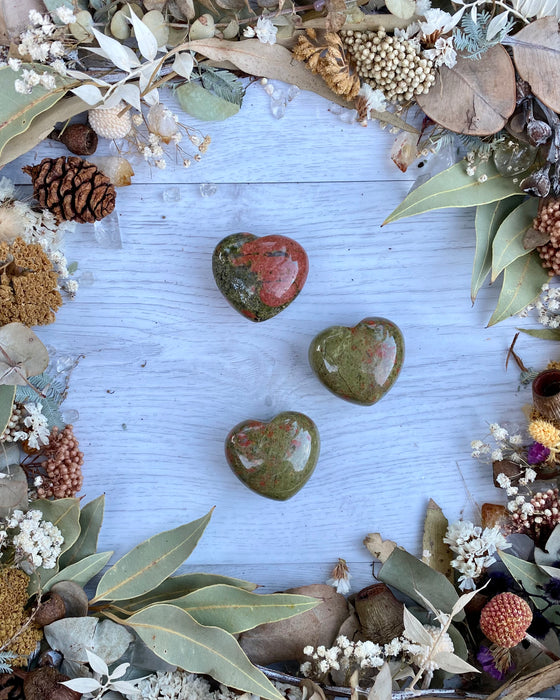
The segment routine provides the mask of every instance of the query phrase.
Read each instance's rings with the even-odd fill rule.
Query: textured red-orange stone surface
[[[490,641],[505,648],[511,648],[517,645],[524,639],[526,632],[532,621],[532,612],[528,604],[521,598],[514,594],[506,592],[497,595],[488,602],[481,612],[480,625],[482,631]]]

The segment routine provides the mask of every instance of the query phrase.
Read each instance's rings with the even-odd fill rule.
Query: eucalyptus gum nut
[[[158,47],[166,45],[169,39],[169,33],[170,35],[169,27],[166,23],[163,14],[157,10],[153,10],[146,13],[142,19],[143,23],[150,29],[156,38]]]
[[[126,16],[122,10],[118,10],[114,15],[110,23],[110,29],[112,36],[119,40],[127,40],[131,35],[131,26]]]
[[[240,109],[239,105],[227,101],[215,95],[196,83],[189,82],[183,84],[177,89],[176,94],[183,111],[202,121],[221,121],[235,115]]]
[[[190,40],[194,40],[205,39],[213,37],[215,33],[215,25],[213,17],[209,14],[204,14],[192,24],[189,35]]]

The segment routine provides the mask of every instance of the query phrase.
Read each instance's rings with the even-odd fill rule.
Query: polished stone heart
[[[288,306],[297,296],[305,283],[308,272],[308,259],[305,251],[299,243],[287,237],[278,235],[268,235],[260,238],[250,233],[237,233],[224,238],[215,248],[212,260],[213,273],[218,288],[234,308],[252,321],[264,321],[276,315]]]
[[[275,500],[288,500],[304,486],[313,472],[319,456],[320,442],[317,428],[311,419],[301,413],[288,411],[279,414],[270,421],[249,420],[239,424],[231,430],[226,439],[226,456],[229,466],[242,482],[252,490],[259,494]]]
[[[365,318],[354,327],[333,326],[319,333],[312,342],[309,349],[309,363],[324,385],[336,395],[349,401],[363,405],[372,405],[381,399],[393,385],[397,378],[401,369],[404,357],[404,341],[401,331],[393,322],[381,317]]]

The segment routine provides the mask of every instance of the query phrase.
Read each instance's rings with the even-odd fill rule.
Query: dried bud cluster
[[[62,299],[58,289],[58,275],[54,270],[51,262],[39,244],[26,244],[20,237],[11,244],[0,242],[0,326],[12,322],[17,321],[29,326],[50,324],[55,320],[55,312],[62,304]]]
[[[540,546],[544,546],[555,527],[560,523],[560,505],[558,499],[559,490],[556,488],[541,492],[536,492],[528,503],[528,507],[515,511],[511,514],[512,526],[512,531],[526,534]]]
[[[486,604],[481,613],[480,626],[482,631],[491,642],[507,649],[512,648],[518,644],[524,639],[526,632],[532,621],[533,615],[530,607],[523,599],[512,593],[507,592],[496,595]]]
[[[342,44],[355,62],[357,74],[375,89],[380,89],[388,100],[394,102],[405,102],[411,100],[415,95],[427,93],[435,80],[435,70],[432,61],[422,56],[420,46],[408,40],[387,35],[384,29],[376,31],[341,30]]]
[[[79,449],[79,443],[73,433],[72,425],[67,425],[61,433],[56,426],[52,431],[49,437],[49,444],[45,447],[43,454],[47,455],[47,459],[40,464],[46,475],[41,486],[37,490],[38,498],[59,498],[74,497],[81,487],[83,482],[81,467],[83,463],[83,454]]]
[[[4,431],[0,436],[0,442],[12,442],[17,441],[16,435],[24,429],[23,422],[24,412],[21,404],[15,404],[9,421]]]
[[[0,647],[14,637],[28,619],[29,613],[24,609],[28,599],[28,589],[29,577],[20,569],[9,567],[0,568]],[[34,652],[38,641],[42,638],[42,632],[32,623],[23,630],[8,647],[8,650],[13,652],[20,657],[24,657]],[[26,659],[21,658],[15,663],[26,663]]]
[[[560,274],[560,200],[552,199],[545,204],[541,208],[538,215],[533,222],[533,228],[542,233],[550,236],[549,242],[544,245],[537,248],[542,261],[543,267],[548,270],[551,276]]]

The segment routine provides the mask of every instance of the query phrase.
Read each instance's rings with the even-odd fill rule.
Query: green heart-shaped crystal
[[[372,405],[381,399],[393,385],[399,375],[404,357],[404,341],[401,331],[393,322],[381,317],[365,318],[354,327],[333,326],[319,333],[312,342],[309,349],[309,363],[323,384],[336,395],[349,401],[363,405]]]
[[[279,414],[268,422],[257,420],[250,420],[240,423],[231,430],[226,439],[226,458],[231,469],[243,483],[256,493],[275,500],[286,500],[290,498],[302,488],[311,476],[318,460],[320,445],[318,430],[313,421],[302,413],[287,411]]]

